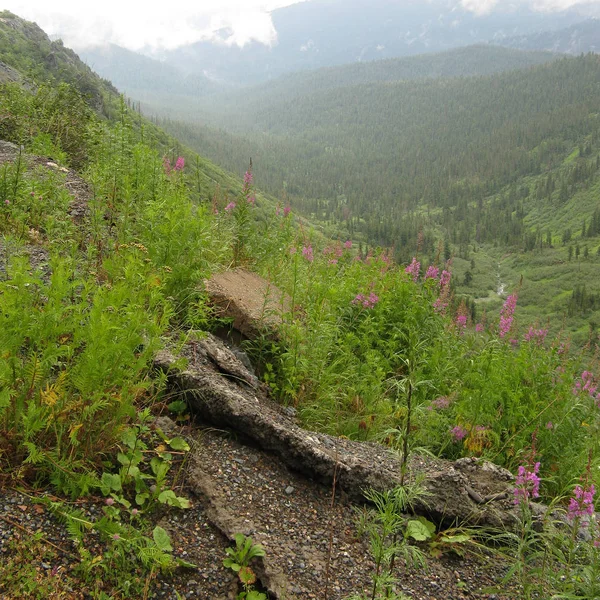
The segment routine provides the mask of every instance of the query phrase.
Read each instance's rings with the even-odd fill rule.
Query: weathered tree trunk
[[[328,485],[334,482],[353,499],[363,499],[363,493],[368,487],[381,491],[398,486],[401,478],[400,459],[380,444],[356,442],[302,429],[286,411],[271,401],[265,388],[235,354],[219,339],[209,334],[199,334],[198,338],[188,342],[177,357],[168,351],[159,352],[155,360],[155,366],[166,373],[171,391],[176,392],[186,399],[192,412],[201,420],[216,426],[229,428],[250,439],[264,449],[274,453],[291,468]],[[485,461],[474,459],[462,459],[454,462],[413,454],[409,460],[408,481],[423,473],[429,495],[415,510],[429,514],[436,521],[493,526],[514,526],[517,517],[512,501],[513,476],[506,470]],[[185,368],[180,367],[182,357],[188,362]]]

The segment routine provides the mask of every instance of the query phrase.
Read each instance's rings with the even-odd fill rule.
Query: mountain
[[[79,51],[79,55],[95,72],[108,79],[120,90],[133,98],[143,101],[152,98],[154,94],[164,93],[167,89],[173,95],[181,94],[198,97],[222,88],[201,73],[186,74],[175,66],[113,44],[91,47]]]
[[[502,46],[527,50],[541,50],[575,55],[590,52],[598,52],[600,48],[600,19],[592,19],[555,31],[547,31],[506,38],[499,42]]]
[[[447,49],[543,31],[550,31],[580,22],[583,16],[575,10],[556,12],[538,12],[519,5],[499,3],[490,14],[477,15],[463,7],[458,0],[432,0],[428,2],[409,0],[377,0],[367,3],[362,0],[311,0],[273,11],[272,18],[278,36],[277,43],[271,47],[254,42],[241,48],[223,43],[201,42],[162,53],[165,61],[189,73],[204,73],[218,80],[241,84],[263,81],[290,72],[349,63],[443,51]],[[223,41],[227,39],[229,32],[222,32]]]
[[[351,85],[463,76],[486,75],[533,66],[557,59],[558,55],[547,52],[524,51],[487,45],[480,45],[409,57],[356,63],[284,75],[266,83],[249,86],[227,86],[210,83],[193,92],[186,82],[190,77],[158,61],[116,49],[104,54],[104,50],[84,51],[83,56],[104,76],[115,82],[134,99],[142,102],[146,113],[222,126],[229,130],[238,129],[239,122],[252,122],[252,114],[262,104],[269,105],[278,100]],[[148,69],[137,68],[138,62],[143,63]],[[104,55],[105,61],[98,60],[98,55]]]
[[[294,75],[246,91],[240,102],[222,102],[220,129],[167,119],[158,120],[169,131],[229,169],[251,154],[257,179],[270,193],[285,193],[295,208],[322,225],[331,236],[394,247],[398,261],[410,261],[416,239],[421,239],[420,252],[432,262],[440,253],[440,240],[446,256],[455,256],[454,269],[459,275],[458,291],[475,299],[479,310],[496,306],[501,290],[515,288],[523,275],[523,307],[532,321],[550,319],[556,325],[567,323],[581,344],[589,335],[588,322],[600,322],[600,289],[596,275],[600,226],[600,56],[592,55],[564,58],[528,68],[482,76],[409,79],[375,81],[379,74],[358,76],[370,81],[351,85],[344,73],[359,73],[363,66],[340,68],[340,86],[334,87],[336,70]],[[492,56],[495,48],[485,47],[481,56]]]

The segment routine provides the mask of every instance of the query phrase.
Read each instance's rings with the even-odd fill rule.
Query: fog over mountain
[[[512,3],[498,2],[493,5],[462,0],[432,0],[428,2],[377,0],[367,3],[362,0],[312,0],[273,11],[272,16],[278,42],[270,47],[254,41],[242,47],[204,42],[187,45],[161,54],[161,58],[186,72],[201,72],[216,80],[244,83],[266,80],[288,72],[354,62],[413,55],[477,43],[493,41],[563,28],[582,21],[583,14],[598,4],[552,12],[536,10],[530,3]],[[232,31],[224,30],[218,33],[223,41],[230,37]]]

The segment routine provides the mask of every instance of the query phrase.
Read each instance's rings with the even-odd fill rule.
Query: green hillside
[[[501,497],[479,497],[463,487],[453,502],[472,502],[474,507],[500,500],[510,513],[501,531],[403,517],[419,491],[419,471],[410,469],[398,488],[377,494],[364,490],[373,506],[362,506],[355,531],[341,531],[348,544],[365,543],[365,560],[374,565],[370,598],[388,598],[398,578],[394,565],[435,564],[445,552],[455,561],[481,556],[511,565],[506,577],[529,597],[597,598],[600,567],[597,524],[586,520],[594,510],[594,486],[600,485],[600,400],[597,352],[590,346],[571,352],[567,334],[548,332],[544,323],[529,329],[520,303],[529,293],[526,282],[484,316],[456,294],[464,263],[487,280],[517,272],[521,257],[548,289],[556,288],[554,259],[571,244],[576,246],[569,262],[591,280],[591,244],[600,226],[600,212],[592,212],[580,231],[568,203],[591,210],[596,196],[595,128],[558,163],[561,145],[544,139],[530,152],[532,164],[550,165],[554,174],[521,175],[518,188],[503,185],[512,176],[487,158],[486,170],[497,173],[499,191],[490,183],[480,210],[492,230],[500,215],[517,226],[528,218],[534,235],[528,254],[509,255],[496,238],[493,243],[451,240],[426,264],[446,216],[460,222],[455,212],[476,213],[477,204],[432,202],[431,218],[422,204],[409,204],[415,224],[428,223],[409,267],[394,262],[391,251],[368,247],[355,239],[326,239],[286,206],[276,206],[256,190],[252,164],[241,181],[213,166],[140,116],[92,73],[90,81],[103,100],[68,83],[77,60],[52,74],[36,57],[49,43],[34,26],[4,13],[0,28],[20,32],[0,60],[20,72],[17,82],[0,83],[0,488],[34,500],[34,511],[17,502],[10,515],[23,515],[23,525],[2,514],[0,596],[8,598],[72,598],[76,594],[102,600],[161,596],[164,581],[178,581],[183,591],[197,572],[170,525],[214,531],[198,487],[186,487],[190,442],[163,429],[165,414],[184,423],[190,441],[203,434],[204,415],[193,421],[185,396],[168,387],[166,374],[156,371],[154,359],[159,350],[197,349],[209,332],[233,329],[231,319],[220,318],[207,298],[205,279],[240,266],[265,277],[287,294],[274,336],[258,335],[241,346],[263,381],[241,380],[219,353],[207,354],[218,373],[256,402],[287,404],[285,423],[294,415],[305,428],[358,442],[378,442],[397,454],[404,473],[410,456],[453,459],[484,458],[518,473]],[[249,563],[252,546],[244,514],[236,522],[238,548],[201,556],[215,577],[215,562],[231,568],[229,584],[238,600],[267,600]],[[575,114],[562,122],[562,141],[577,136],[594,96],[581,82],[576,91],[590,93],[588,100],[566,92],[562,97]],[[311,524],[294,522],[304,538],[314,537],[320,549],[327,547],[327,533]],[[270,500],[293,503],[304,491],[269,488]],[[590,286],[572,296],[573,311],[590,309]],[[532,522],[536,498],[552,504],[551,518]],[[457,258],[454,273],[448,261],[453,247],[472,254],[476,264]],[[568,64],[594,73],[595,63],[588,57]],[[549,221],[562,224],[563,234],[541,235]],[[462,178],[474,178],[482,166],[465,165]],[[176,366],[185,378],[190,358],[182,354]],[[462,477],[452,462],[445,462],[450,478]],[[336,486],[316,493],[336,500]],[[351,226],[351,215],[341,225],[329,216],[329,227]],[[197,512],[186,522],[181,514],[193,505]],[[541,133],[528,130],[524,146]],[[296,550],[287,548],[286,563],[296,558]],[[332,588],[331,600],[346,600]],[[311,498],[300,498],[314,514]],[[239,456],[246,458],[241,434]]]
[[[232,169],[237,155],[252,152],[256,172],[266,190],[284,191],[294,207],[319,223],[332,235],[353,236],[366,244],[393,246],[399,261],[410,261],[420,231],[424,239],[420,249],[433,262],[440,243],[446,243],[460,276],[459,292],[475,299],[479,309],[499,305],[498,280],[507,291],[515,288],[523,275],[531,321],[551,319],[557,329],[564,325],[575,334],[578,344],[584,343],[600,314],[594,301],[577,311],[569,308],[568,297],[585,282],[588,295],[600,293],[600,283],[585,270],[597,268],[598,229],[592,223],[600,202],[597,192],[600,98],[598,87],[600,64],[597,55],[587,55],[529,68],[482,77],[466,77],[359,84],[299,93],[291,77],[277,84],[273,98],[265,90],[243,97],[243,116],[231,117],[229,131],[164,120],[163,125],[193,147],[202,149],[216,161]],[[541,259],[557,266],[550,286],[530,275]],[[253,121],[243,134],[232,133],[246,120]],[[475,258],[486,268],[470,268],[470,261]],[[505,261],[504,255],[516,256],[519,260]],[[286,96],[285,81],[291,84]]]

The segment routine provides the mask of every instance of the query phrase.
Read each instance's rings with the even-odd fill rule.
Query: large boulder
[[[217,274],[204,282],[207,295],[218,316],[232,319],[233,328],[247,338],[252,339],[264,334],[273,337],[277,337],[277,328],[282,322],[286,313],[290,312],[292,307],[291,299],[274,284],[254,273],[240,268]]]

